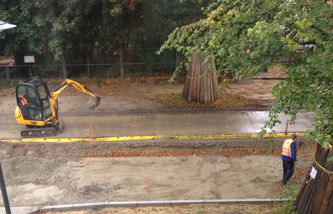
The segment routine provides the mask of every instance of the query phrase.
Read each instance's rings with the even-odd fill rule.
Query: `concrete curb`
[[[77,143],[98,142],[110,142],[125,141],[148,140],[160,140],[167,139],[190,140],[207,140],[230,139],[237,139],[254,138],[258,138],[258,134],[226,134],[226,135],[223,134],[219,135],[169,135],[135,136],[129,136],[109,137],[87,138],[34,138],[12,139],[0,139],[0,142],[7,143]],[[287,134],[283,133],[267,134],[263,135],[263,138],[269,138],[271,137],[276,138],[280,138],[289,137],[293,134],[304,137],[304,133],[299,132],[299,133],[289,133]]]
[[[38,209],[38,206],[33,206],[31,207],[13,207],[9,208],[11,209],[11,214],[18,214],[27,213],[34,212],[34,210]],[[0,207],[0,214],[6,214],[6,212],[5,207]]]
[[[35,210],[27,214],[38,214],[39,212],[62,211],[78,210],[89,209],[99,209],[117,207],[131,207],[154,206],[169,206],[174,205],[197,204],[221,203],[225,204],[238,203],[255,204],[278,203],[290,200],[285,198],[286,199],[224,199],[202,200],[173,200],[167,201],[169,200],[163,201],[139,201],[117,202],[105,202],[97,203],[75,204],[61,205],[53,206],[49,206]]]

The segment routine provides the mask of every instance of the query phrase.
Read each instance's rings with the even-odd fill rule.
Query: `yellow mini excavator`
[[[90,104],[89,108],[94,109],[99,105],[101,97],[86,87],[73,80],[67,79],[52,92],[50,92],[46,84],[40,79],[33,79],[20,83],[16,87],[16,94],[17,106],[15,112],[15,116],[18,123],[21,124],[26,125],[26,129],[21,131],[21,137],[31,137],[52,136],[63,130],[63,125],[58,116],[58,97],[60,93],[69,86],[72,86],[76,89],[93,97],[94,101]]]

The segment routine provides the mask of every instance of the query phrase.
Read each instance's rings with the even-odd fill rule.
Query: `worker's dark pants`
[[[292,176],[294,172],[294,161],[292,160],[283,160],[283,184],[286,184],[288,181]]]

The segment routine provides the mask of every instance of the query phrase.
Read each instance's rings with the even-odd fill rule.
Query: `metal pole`
[[[6,67],[6,79],[8,84],[10,82],[10,78],[9,69],[10,68]]]
[[[11,212],[8,198],[6,188],[4,179],[2,170],[1,163],[0,164],[0,182],[2,195],[5,208],[6,212],[6,214],[11,214]]]
[[[120,70],[121,78],[124,78],[124,74],[123,59],[123,53],[121,48],[120,50]]]
[[[57,212],[66,211],[78,210],[91,209],[98,209],[112,207],[131,207],[158,206],[165,206],[182,205],[189,204],[187,205],[196,204],[213,204],[211,203],[218,204],[216,203],[225,204],[239,204],[243,203],[250,204],[262,204],[275,203],[289,201],[292,199],[286,198],[281,199],[224,199],[202,200],[184,200],[162,201],[134,201],[112,202],[91,203],[81,204],[71,204],[63,205],[49,206],[42,208],[36,210],[30,213],[36,213],[52,211],[59,211]]]
[[[65,59],[63,59],[63,78],[66,79],[67,79],[67,68]]]
[[[177,50],[176,52],[176,68],[180,67],[179,66],[179,58]]]

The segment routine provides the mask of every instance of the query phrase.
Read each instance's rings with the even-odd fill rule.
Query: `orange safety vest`
[[[24,96],[20,96],[18,97],[22,99],[20,100],[22,104],[23,105],[27,105],[28,104],[27,100]]]
[[[292,139],[288,139],[284,141],[282,148],[282,153],[281,151],[282,155],[289,157],[292,157],[291,150],[291,145],[293,141]]]

